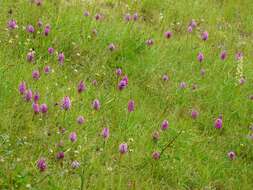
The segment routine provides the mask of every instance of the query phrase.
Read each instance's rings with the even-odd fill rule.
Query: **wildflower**
[[[131,19],[132,19],[130,14],[128,12],[124,17],[125,21],[129,22]]]
[[[47,36],[48,36],[51,30],[51,27],[48,23],[45,27],[44,31],[44,35]]]
[[[44,68],[44,72],[47,74],[49,74],[51,70],[50,66],[45,66]]]
[[[83,15],[87,17],[91,15],[90,14],[88,11],[84,11]]]
[[[161,129],[164,130],[166,130],[169,126],[169,122],[166,120],[164,120],[161,125]]]
[[[40,78],[40,74],[38,70],[34,70],[32,73],[32,77],[36,80],[38,80]]]
[[[63,65],[65,57],[63,52],[62,52],[58,54],[58,62],[62,65]]]
[[[19,93],[23,95],[26,91],[26,84],[23,80],[19,85]]]
[[[98,13],[95,15],[95,18],[97,21],[102,19],[102,15]]]
[[[73,161],[71,165],[72,168],[75,169],[79,168],[80,167],[80,163],[77,161]]]
[[[28,51],[27,58],[28,63],[29,62],[33,62],[35,57],[35,51],[30,51],[29,53]]]
[[[59,160],[64,158],[64,153],[65,152],[61,151],[57,153],[56,158],[59,159]]]
[[[219,118],[215,120],[215,125],[214,123],[215,128],[219,129],[222,128],[222,118]]]
[[[195,28],[197,25],[196,21],[193,19],[192,19],[189,25],[190,26],[193,28]]]
[[[42,5],[43,0],[34,0],[34,3],[38,6]]]
[[[54,48],[50,47],[48,49],[48,53],[51,54],[55,53],[54,52]]]
[[[62,105],[61,105],[64,110],[69,110],[71,107],[71,101],[69,97],[67,96],[65,96],[62,100]]]
[[[152,39],[148,39],[146,42],[146,43],[148,46],[152,46],[154,44],[154,40]]]
[[[75,132],[71,132],[69,136],[69,138],[71,142],[75,142],[77,139],[77,134]]]
[[[243,77],[242,76],[239,80],[239,84],[242,85],[246,82],[246,79]]]
[[[187,32],[188,31],[190,34],[193,30],[193,27],[192,26],[188,26]]]
[[[187,85],[185,82],[181,82],[180,84],[180,88],[183,89],[184,89],[188,86]]]
[[[35,103],[38,102],[40,97],[38,92],[35,92],[34,97],[34,101]]]
[[[159,140],[160,136],[159,132],[158,131],[154,131],[152,135],[153,140],[155,141]]]
[[[136,21],[137,21],[139,17],[138,14],[139,13],[134,13],[133,16],[133,20]]]
[[[85,122],[85,118],[82,116],[78,116],[77,121],[77,123],[81,125]]]
[[[100,108],[100,103],[98,99],[95,99],[92,104],[93,108],[98,111]]]
[[[156,151],[152,153],[152,157],[154,160],[158,160],[160,157],[160,152]]]
[[[202,40],[206,41],[207,40],[209,35],[207,31],[204,31],[201,35]]]
[[[32,33],[36,32],[35,31],[34,27],[32,25],[28,25],[27,28],[27,32]]]
[[[40,20],[38,20],[37,24],[39,28],[43,26],[43,22]]]
[[[193,111],[192,109],[191,114],[192,119],[197,119],[197,118],[199,115],[198,111],[194,110]]]
[[[225,60],[227,57],[227,52],[226,51],[222,51],[220,55],[220,59],[223,60]]]
[[[44,158],[42,158],[37,161],[37,165],[38,169],[42,172],[46,170],[47,166],[46,162]]]
[[[162,81],[168,81],[169,79],[168,75],[163,75],[162,79],[164,80]]]
[[[119,146],[119,151],[122,155],[123,154],[127,153],[128,149],[128,147],[127,143],[121,143]]]
[[[204,60],[204,56],[203,53],[199,52],[197,58],[199,62],[202,62]]]
[[[40,108],[38,103],[33,103],[32,106],[35,114],[39,113],[40,112]]]
[[[25,96],[25,100],[27,101],[31,101],[32,99],[33,94],[31,90],[30,89],[26,91]]]
[[[114,51],[116,47],[115,46],[112,42],[111,44],[109,44],[108,48],[110,51]]]
[[[97,84],[97,80],[93,80],[92,83],[94,86],[97,86],[98,82]]]
[[[103,128],[102,133],[101,134],[104,139],[110,138],[109,137],[109,128]]]
[[[12,19],[13,20],[9,20],[8,25],[9,30],[10,29],[14,29],[18,28],[18,26],[16,20]]]
[[[117,76],[121,76],[122,75],[122,71],[119,67],[117,70],[116,68],[116,74]]]
[[[41,103],[40,110],[42,113],[47,113],[48,109],[47,105],[44,103],[42,105]]]
[[[135,104],[133,100],[130,100],[128,103],[128,112],[133,112],[134,110]]]
[[[236,60],[239,61],[243,59],[243,53],[241,52],[237,52],[236,55]]]
[[[124,90],[122,89],[126,88],[127,85],[125,80],[121,80],[118,84],[118,89],[120,90]]]
[[[230,160],[234,160],[236,156],[235,152],[231,151],[230,152],[229,151],[227,155]]]
[[[170,31],[166,31],[164,34],[164,36],[168,39],[172,37],[172,32]]]
[[[202,68],[200,71],[200,73],[203,77],[204,76],[206,72],[205,73],[205,69]]]
[[[79,93],[80,93],[86,90],[86,87],[83,81],[80,81],[77,88],[78,92]]]

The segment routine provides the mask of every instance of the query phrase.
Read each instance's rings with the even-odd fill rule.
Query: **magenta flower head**
[[[152,139],[155,141],[158,141],[160,137],[160,133],[158,131],[154,131],[152,135]]]
[[[243,53],[241,52],[237,52],[236,55],[236,60],[239,61],[243,59]]]
[[[47,36],[48,36],[51,30],[51,27],[48,23],[45,27],[44,31],[44,35]]]
[[[119,151],[122,155],[123,154],[127,153],[128,149],[128,147],[127,143],[121,143],[119,146]]]
[[[128,12],[124,17],[125,21],[129,22],[132,18],[130,14]]]
[[[43,1],[44,0],[34,0],[34,2],[37,6],[41,6]]]
[[[128,85],[128,78],[129,77],[125,76],[121,79],[123,80],[127,83],[125,84]]]
[[[201,76],[204,76],[206,72],[204,68],[203,67],[200,71]]]
[[[40,110],[42,113],[47,113],[48,109],[47,105],[44,103],[42,105],[41,103]]]
[[[100,108],[100,103],[98,99],[95,99],[92,104],[93,110],[94,108],[97,112]]]
[[[214,127],[218,129],[221,129],[222,127],[222,122],[223,124],[222,119],[223,118],[219,118],[215,120]]]
[[[48,74],[52,71],[51,70],[50,66],[45,66],[44,68],[44,72],[47,74]]]
[[[156,151],[152,153],[152,158],[155,160],[159,160],[160,158],[160,152]]]
[[[188,85],[184,82],[181,82],[179,87],[182,89],[185,89],[187,86]]]
[[[35,58],[35,51],[30,51],[29,53],[28,51],[27,58],[28,63],[29,62],[33,62]]]
[[[76,169],[80,167],[80,163],[79,162],[75,160],[75,162],[74,160],[71,164],[71,167],[74,169]]]
[[[32,75],[33,79],[38,80],[40,78],[40,74],[38,70],[34,70],[32,73]]]
[[[197,118],[199,115],[198,111],[193,109],[191,112],[191,115],[192,119],[197,119]]]
[[[193,30],[193,27],[192,26],[188,26],[187,32],[188,31],[190,34]]]
[[[146,41],[146,45],[151,46],[154,44],[154,40],[153,39],[149,39]]]
[[[97,86],[98,83],[97,80],[93,80],[92,82],[93,86]]]
[[[32,25],[28,25],[27,28],[27,32],[32,33],[36,32],[35,31],[34,27]]]
[[[26,84],[23,80],[19,85],[19,93],[23,95],[24,93],[25,95],[26,89]]]
[[[166,120],[164,120],[161,125],[161,129],[164,130],[168,129],[169,125],[169,122]]]
[[[117,76],[121,76],[122,74],[122,70],[119,68],[116,69],[116,74]]]
[[[77,123],[81,125],[85,122],[85,118],[82,116],[78,116],[77,119]]]
[[[112,43],[110,44],[109,44],[108,48],[110,51],[114,51],[116,48],[116,46]]]
[[[163,75],[162,79],[164,80],[162,81],[168,81],[169,79],[168,75],[164,74],[166,75]]]
[[[33,94],[31,90],[29,90],[31,89],[27,90],[24,97],[27,102],[32,100],[32,98]]]
[[[196,21],[193,19],[192,19],[189,25],[190,26],[193,28],[195,28],[197,25]]]
[[[236,157],[236,156],[235,152],[231,151],[230,152],[229,151],[227,155],[230,160],[234,160]]]
[[[239,80],[239,84],[242,85],[246,82],[246,79],[243,77],[242,76]]]
[[[58,54],[58,62],[62,65],[63,65],[65,57],[63,52],[62,52]]]
[[[199,52],[197,58],[199,62],[202,62],[204,60],[204,56],[203,53]]]
[[[134,13],[133,18],[134,21],[137,21],[139,17],[138,14],[139,13]]]
[[[8,23],[8,28],[10,29],[14,29],[18,28],[17,22],[13,19],[11,20],[9,20]]]
[[[50,47],[48,49],[48,53],[52,55],[54,52],[54,48]]]
[[[102,133],[101,134],[104,139],[110,138],[109,137],[109,128],[103,128]]]
[[[201,39],[205,41],[207,40],[209,35],[207,31],[204,31],[201,35]]]
[[[40,96],[38,92],[35,92],[34,97],[34,101],[35,103],[39,101]]]
[[[40,111],[40,107],[38,103],[33,103],[32,106],[33,109],[35,114],[38,114]]]
[[[77,134],[75,132],[71,132],[69,136],[70,141],[72,142],[76,142],[77,138]]]
[[[133,112],[135,108],[135,105],[134,100],[130,100],[128,103],[128,112]]]
[[[170,38],[172,37],[172,32],[170,31],[166,31],[164,34],[165,38],[169,39]]]
[[[64,153],[65,152],[61,151],[57,153],[56,158],[59,160],[64,158]]]
[[[118,84],[118,88],[120,91],[126,88],[127,84],[125,80],[121,80]]]
[[[98,13],[95,15],[95,19],[98,21],[102,19],[102,15]]]
[[[77,88],[78,92],[79,93],[80,93],[86,90],[86,87],[83,81],[80,81]]]
[[[90,16],[90,13],[88,11],[84,11],[83,15],[86,17]]]
[[[71,101],[69,97],[67,96],[65,96],[62,100],[62,105],[61,105],[64,110],[69,110],[71,107]]]
[[[47,166],[46,162],[44,158],[42,158],[38,160],[37,163],[37,168],[42,172],[46,170]]]
[[[225,60],[227,57],[227,52],[226,51],[222,51],[220,54],[220,58],[221,60]]]
[[[42,20],[38,20],[37,24],[39,28],[43,26],[43,24]]]

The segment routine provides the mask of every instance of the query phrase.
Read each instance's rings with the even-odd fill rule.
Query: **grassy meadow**
[[[0,190],[27,190],[106,190],[133,190],[253,190],[253,10],[253,0],[83,0],[0,0]]]

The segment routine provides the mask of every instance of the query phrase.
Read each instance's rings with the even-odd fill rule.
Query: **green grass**
[[[246,137],[253,132],[248,129],[253,122],[253,101],[248,98],[253,92],[252,40],[253,34],[253,1],[223,0],[145,0],[139,1],[125,0],[121,1],[111,0],[97,1],[65,0],[45,0],[42,6],[38,7],[26,0],[0,0],[0,158],[0,189],[53,189],[100,189],[186,189],[225,190],[238,189],[249,190],[253,189],[253,141]],[[25,80],[28,87],[40,93],[40,103],[46,103],[49,108],[47,115],[34,115],[31,104],[25,102],[18,92],[18,84]],[[120,67],[129,79],[129,86],[121,92],[116,88],[119,81],[114,70]],[[235,60],[235,54],[238,50],[244,53],[242,74],[246,79],[245,85],[238,85],[238,68],[240,63]],[[67,95],[71,97],[72,107],[66,113],[54,104]],[[58,52],[63,51],[66,59],[63,66],[59,66],[56,55],[50,56],[46,50],[52,45]],[[168,119],[170,126],[168,130],[161,132],[159,141],[155,143],[152,139],[152,133],[160,129],[161,121]],[[39,19],[51,25],[52,30],[48,37],[44,37],[36,25]],[[152,160],[152,152],[161,150],[181,131],[181,135],[164,151],[159,160]],[[132,13],[139,12],[139,21],[126,23],[123,17],[128,12]],[[40,157],[45,157],[48,167],[45,172],[40,172],[35,164]],[[28,63],[25,57],[32,47],[36,52],[35,64]],[[128,143],[129,149],[127,154],[121,156],[117,148],[122,141]],[[17,20],[19,28],[12,31],[7,29],[7,22],[12,18]],[[191,19],[195,19],[199,25],[191,34],[187,32],[187,27]],[[214,121],[221,113],[223,117],[223,128],[219,130],[214,128]],[[83,79],[88,89],[80,95],[77,92],[77,83]],[[110,137],[105,143],[100,134],[104,127],[110,128]],[[91,108],[91,102],[97,98],[101,101],[101,109],[97,112]],[[129,114],[126,109],[129,99],[135,100],[135,111]],[[36,34],[28,34],[24,28],[29,24],[36,26]],[[40,69],[41,77],[37,82],[32,79],[33,69]],[[74,144],[69,141],[68,136],[73,130],[77,133],[78,139]],[[82,114],[86,119],[85,124],[81,126],[76,123],[76,117]],[[63,161],[59,161],[54,157],[59,150],[66,152]],[[203,30],[209,31],[209,39],[204,42],[199,37]],[[45,76],[43,70],[45,65],[49,65],[55,71]],[[196,120],[192,119],[190,113],[193,108],[198,110],[200,114]],[[200,50],[206,56],[202,64],[197,61],[197,55]],[[219,55],[222,50],[227,50],[228,58],[224,61],[220,60]],[[80,168],[75,170],[70,167],[73,160],[80,161]],[[169,40],[164,38],[165,30],[172,30],[173,36]],[[236,152],[236,160],[230,160],[227,156],[228,151]],[[144,42],[150,38],[154,39],[154,45],[148,48]],[[95,13],[102,13],[104,17],[100,22],[94,19]],[[108,50],[109,43],[114,43],[117,47],[113,53]],[[188,84],[186,89],[179,89],[179,85],[183,80]],[[166,82],[162,81],[163,74],[168,74],[171,79]],[[91,17],[83,17],[84,10],[89,10]],[[65,143],[61,149],[55,145],[61,140]],[[200,74],[201,67],[207,71],[203,78]],[[65,134],[58,133],[60,127],[66,128]],[[96,38],[92,33],[93,28],[99,32]],[[98,80],[98,86],[91,85],[94,79]],[[192,90],[192,84],[197,84],[197,90]],[[8,13],[11,8],[12,14]]]

